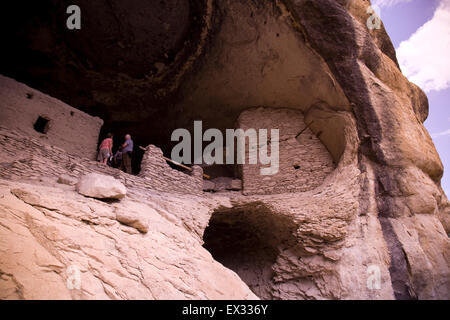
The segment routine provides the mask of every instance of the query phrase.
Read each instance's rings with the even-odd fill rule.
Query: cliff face
[[[107,203],[77,195],[73,187],[57,184],[55,172],[70,174],[75,178],[92,169],[80,169],[74,174],[71,166],[58,166],[58,161],[53,162],[54,170],[44,170],[49,150],[45,142],[14,132],[17,141],[27,141],[28,148],[44,151],[34,153],[34,159],[8,144],[8,128],[0,131],[1,180],[0,253],[0,293],[2,298],[156,298],[382,299],[450,299],[450,204],[440,185],[443,167],[430,136],[423,125],[428,113],[428,103],[425,94],[402,75],[397,63],[394,49],[384,29],[370,31],[366,26],[368,0],[283,0],[275,1],[229,0],[204,0],[180,4],[170,15],[161,9],[161,21],[170,31],[177,20],[180,26],[170,39],[158,39],[156,33],[145,34],[136,24],[137,3],[99,2],[97,10],[105,23],[112,17],[120,17],[121,23],[110,22],[91,35],[110,40],[120,47],[98,55],[108,55],[108,60],[90,58],[99,43],[71,35],[58,43],[62,53],[54,61],[55,65],[11,64],[1,66],[1,71],[94,115],[104,115],[106,128],[134,129],[138,143],[150,140],[168,150],[171,130],[178,127],[191,127],[193,120],[202,119],[205,127],[232,128],[241,113],[251,107],[288,108],[303,113],[304,121],[328,151],[335,164],[332,171],[324,174],[323,182],[312,190],[274,195],[244,195],[226,192],[219,195],[158,192],[156,182],[135,176],[127,187],[130,192],[120,203]],[[58,22],[54,21],[32,36],[25,36],[30,24],[18,29],[15,36],[28,38],[30,44],[11,49],[23,53],[38,51],[40,57],[49,57],[44,39],[52,42]],[[149,226],[147,234],[124,224],[122,217],[127,214]],[[59,80],[70,81],[80,77],[86,80],[79,84],[89,93],[85,98],[77,93],[77,86],[60,87]],[[73,265],[81,271],[81,287],[75,290],[67,287]],[[140,66],[147,71],[152,68],[141,61],[140,51],[150,54],[148,60],[157,69],[144,76],[134,66]],[[163,47],[173,53],[163,64],[156,64],[164,56]],[[81,0],[89,17],[94,9]],[[76,73],[57,72],[75,66]],[[42,290],[50,282],[54,290]],[[118,67],[113,62],[127,60]],[[37,33],[44,38],[34,41]],[[151,28],[142,21],[142,28]],[[28,173],[39,172],[31,178]]]

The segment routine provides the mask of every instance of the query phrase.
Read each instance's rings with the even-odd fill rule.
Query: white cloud
[[[402,42],[397,50],[397,57],[402,70],[406,77],[412,82],[418,85],[427,92],[434,90],[438,91],[450,87],[450,61],[449,57],[450,47],[450,0],[442,0],[435,12],[433,17],[421,27],[407,40]]]
[[[376,5],[380,7],[389,7],[394,6],[400,3],[412,2],[411,1],[413,0],[373,0],[371,1],[372,5]]]
[[[434,134],[432,134],[432,138],[437,138],[445,136],[450,136],[450,129],[446,130],[442,132]]]

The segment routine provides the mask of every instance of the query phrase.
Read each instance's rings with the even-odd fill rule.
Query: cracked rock
[[[140,216],[137,214],[129,211],[123,210],[118,210],[116,213],[116,220],[123,224],[127,225],[134,228],[143,233],[147,233],[149,229],[149,225],[148,221],[144,217]]]

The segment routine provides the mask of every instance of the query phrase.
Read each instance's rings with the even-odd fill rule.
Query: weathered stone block
[[[125,197],[127,191],[124,185],[113,177],[96,173],[90,173],[82,176],[78,183],[76,187],[79,193],[85,196],[102,199],[120,199]]]

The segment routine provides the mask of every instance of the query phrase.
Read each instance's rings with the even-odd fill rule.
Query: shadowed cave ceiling
[[[204,128],[233,128],[241,111],[254,106],[296,108],[305,111],[314,103],[324,103],[340,110],[350,110],[350,105],[337,82],[321,57],[312,50],[296,27],[295,20],[283,4],[277,1],[260,2],[256,1],[169,0],[127,1],[110,0],[92,1],[81,0],[77,2],[81,10],[81,30],[68,30],[66,25],[68,1],[47,1],[29,3],[20,1],[10,4],[2,23],[2,36],[7,46],[3,48],[4,59],[0,62],[0,72],[63,101],[92,115],[101,117],[105,122],[103,133],[113,131],[117,137],[130,132],[138,145],[156,144],[169,156],[173,145],[170,140],[171,131],[180,127],[192,129],[194,120],[202,120]]]

